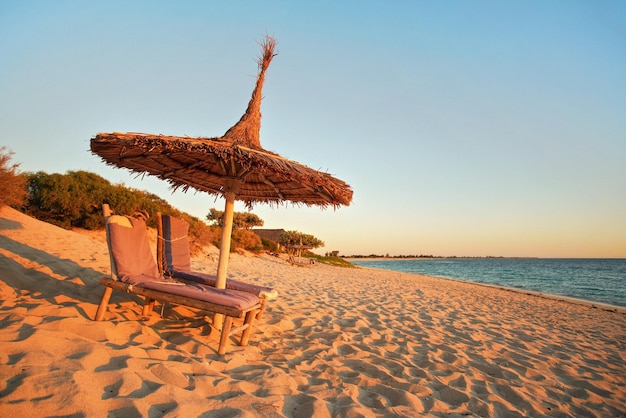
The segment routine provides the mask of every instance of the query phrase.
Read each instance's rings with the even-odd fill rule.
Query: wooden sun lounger
[[[210,303],[159,291],[144,288],[127,284],[110,278],[104,277],[98,282],[102,285],[106,287],[95,318],[96,322],[102,320],[106,311],[108,302],[113,290],[120,290],[126,293],[132,293],[146,298],[146,302],[142,311],[142,315],[146,316],[150,314],[154,305],[154,301],[165,302],[194,308],[224,315],[218,351],[220,355],[225,354],[228,344],[228,339],[235,334],[242,332],[242,335],[239,341],[239,345],[244,346],[248,344],[250,334],[252,329],[252,325],[257,313],[261,306],[258,304],[247,309],[238,309],[227,306]],[[233,328],[233,319],[242,318],[244,319],[242,326]]]
[[[188,237],[189,224],[185,221],[172,216],[157,213],[157,265],[161,274],[177,279],[214,286],[217,280],[216,275],[192,271]],[[253,294],[259,297],[261,308],[257,314],[256,320],[261,319],[266,307],[267,301],[277,299],[278,291],[269,287],[253,284],[232,279],[227,279],[225,288]]]
[[[111,212],[107,205],[103,205],[107,228],[107,239],[111,261],[112,276],[100,279],[100,284],[106,287],[95,317],[95,321],[101,321],[104,317],[113,289],[145,297],[145,303],[141,314],[148,315],[152,311],[155,300],[199,309],[223,315],[218,354],[225,354],[231,335],[242,332],[239,344],[244,347],[248,343],[254,320],[261,308],[261,304],[256,296],[232,290],[221,290],[198,284],[190,284],[176,281],[159,274],[149,246],[144,221],[126,220],[133,224],[134,228],[126,225],[122,228],[111,225]],[[114,235],[126,230],[132,230],[132,241],[120,242],[125,241]],[[128,270],[134,268],[139,259],[140,270],[129,275]],[[234,319],[242,319],[243,325],[233,328]],[[120,251],[130,253],[121,255]]]

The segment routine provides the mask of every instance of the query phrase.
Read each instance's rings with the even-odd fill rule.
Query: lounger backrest
[[[114,261],[117,278],[124,281],[124,278],[138,276],[142,275],[152,277],[158,277],[160,276],[153,256],[150,247],[147,234],[146,225],[143,220],[118,216],[111,216],[108,220],[108,237],[113,263]]]
[[[166,265],[166,270],[171,271],[191,271],[191,260],[188,239],[189,224],[185,221],[168,215],[162,215],[162,220],[164,253]]]

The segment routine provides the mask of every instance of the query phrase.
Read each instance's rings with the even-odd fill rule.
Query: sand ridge
[[[67,231],[39,221],[8,208],[0,209],[0,414],[4,416],[231,416],[248,417],[519,416],[626,416],[626,315],[623,310],[600,309],[586,305],[460,282],[366,268],[344,269],[319,264],[306,268],[295,267],[273,257],[232,255],[228,275],[279,289],[279,299],[270,303],[262,322],[256,325],[248,347],[231,346],[224,357],[216,356],[217,341],[202,335],[208,321],[203,314],[183,307],[167,307],[163,318],[156,314],[142,319],[140,298],[115,291],[104,322],[92,321],[103,290],[97,279],[110,274],[108,252],[102,235]],[[217,267],[214,256],[193,259],[193,268],[211,272]]]

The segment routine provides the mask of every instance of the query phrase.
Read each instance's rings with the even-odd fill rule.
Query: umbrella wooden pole
[[[235,192],[226,192],[225,194],[226,200],[224,214],[224,218],[220,248],[220,253],[218,265],[217,278],[215,287],[223,289],[226,287],[226,278],[230,251],[232,230],[233,224],[234,210]]]
[[[221,289],[225,289],[226,285],[226,280],[230,250],[234,211],[235,191],[227,191],[225,194],[226,204],[225,202],[224,218],[220,248],[217,276],[215,287]],[[213,319],[213,328],[221,331],[224,317],[219,313],[215,313]]]

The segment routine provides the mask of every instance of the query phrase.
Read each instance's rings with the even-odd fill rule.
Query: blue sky
[[[89,140],[99,132],[126,131],[197,136],[221,136],[245,111],[257,72],[258,41],[267,33],[277,38],[279,54],[268,69],[264,91],[261,142],[265,148],[338,177],[353,186],[353,204],[335,211],[286,205],[276,208],[259,205],[254,209],[268,228],[294,229],[314,235],[328,244],[318,252],[338,250],[343,254],[422,254],[479,256],[626,257],[626,2],[616,1],[322,1],[311,2],[263,1],[213,2],[209,1],[0,1],[0,144],[11,148],[22,171],[62,172],[88,169],[114,182],[156,193],[179,208],[203,219],[212,206],[223,210],[223,199],[201,193],[171,193],[162,180],[136,177],[124,170],[110,168],[89,152]]]

